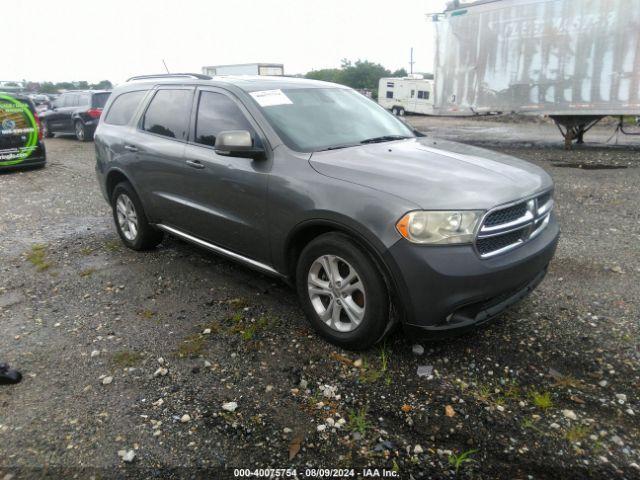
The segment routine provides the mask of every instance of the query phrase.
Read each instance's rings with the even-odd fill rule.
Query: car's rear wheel
[[[53,133],[50,129],[47,121],[42,121],[41,126],[42,124],[42,132],[44,137],[47,138],[51,138],[53,137]]]
[[[140,200],[129,182],[123,181],[114,188],[111,199],[114,221],[119,235],[124,244],[128,247],[134,250],[147,250],[155,247],[163,240],[163,233],[157,230],[150,225],[145,214]]]
[[[347,236],[339,233],[329,233],[316,238],[304,248],[298,261],[296,276],[296,281],[299,298],[311,324],[316,331],[330,342],[342,347],[356,350],[369,348],[382,338],[389,320],[389,295],[382,275],[367,253]]]
[[[75,123],[75,134],[77,139],[82,142],[86,142],[86,141],[90,140],[90,134],[89,130],[80,120],[76,120]]]

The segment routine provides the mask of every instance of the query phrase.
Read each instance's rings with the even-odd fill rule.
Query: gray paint
[[[98,179],[106,199],[109,176],[115,173],[127,177],[142,200],[149,221],[170,232],[178,231],[184,239],[196,238],[198,243],[221,253],[232,252],[235,259],[247,257],[249,264],[290,277],[289,253],[290,241],[297,231],[310,225],[332,226],[347,231],[370,248],[387,270],[405,308],[416,305],[415,292],[426,291],[434,282],[444,287],[453,279],[451,294],[439,301],[439,314],[417,319],[415,311],[406,313],[412,323],[441,321],[440,314],[465,298],[465,291],[475,295],[487,286],[482,276],[492,279],[491,292],[514,287],[513,283],[549,261],[558,236],[555,219],[549,234],[515,253],[486,261],[477,256],[472,246],[426,247],[412,244],[402,238],[395,228],[397,221],[408,211],[419,209],[489,209],[552,188],[552,180],[542,169],[512,157],[450,142],[438,141],[422,138],[358,146],[312,154],[293,151],[280,140],[263,116],[248,91],[277,88],[326,87],[327,83],[289,79],[220,79],[198,80],[131,82],[115,90],[105,109],[122,93],[145,88],[150,90],[128,126],[115,126],[104,123],[103,116],[95,137]],[[195,107],[191,114],[189,140],[179,141],[144,132],[137,127],[154,89],[167,87],[219,91],[235,101],[253,125],[266,151],[262,160],[218,155],[213,148],[192,143]],[[455,271],[438,271],[430,266],[456,254],[459,262],[446,261]],[[471,268],[472,281],[465,281],[465,268]]]
[[[498,0],[447,11],[436,23],[435,98],[434,109],[437,114],[460,115],[494,112],[514,112],[527,114],[582,115],[640,114],[640,0]]]

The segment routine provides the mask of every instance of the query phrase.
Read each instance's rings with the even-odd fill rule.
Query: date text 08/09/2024
[[[309,468],[302,469],[288,468],[240,469],[234,469],[234,477],[239,478],[294,478],[298,477],[305,478],[399,478],[400,474],[396,470],[388,469],[369,468],[355,469],[351,468],[341,469],[319,468],[321,469]]]

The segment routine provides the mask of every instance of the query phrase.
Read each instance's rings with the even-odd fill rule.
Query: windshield
[[[295,151],[308,152],[351,146],[379,141],[386,141],[414,136],[411,129],[381,107],[351,89],[337,88],[307,88],[277,90],[250,93],[261,107],[267,119],[285,143]]]

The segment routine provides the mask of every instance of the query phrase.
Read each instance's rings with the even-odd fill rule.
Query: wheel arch
[[[367,235],[364,228],[359,229],[335,220],[315,219],[302,222],[295,227],[286,240],[284,253],[286,276],[295,284],[295,273],[298,259],[305,246],[321,235],[334,232],[343,234],[352,240],[365,251],[381,274],[386,285],[392,302],[400,312],[402,306],[400,300],[397,282],[391,270],[383,258],[383,254],[385,249],[384,245],[371,234]]]
[[[126,181],[136,190],[131,181],[124,172],[118,169],[111,169],[107,174],[105,182],[106,193],[110,202],[115,188],[117,184],[121,183],[122,181]]]

